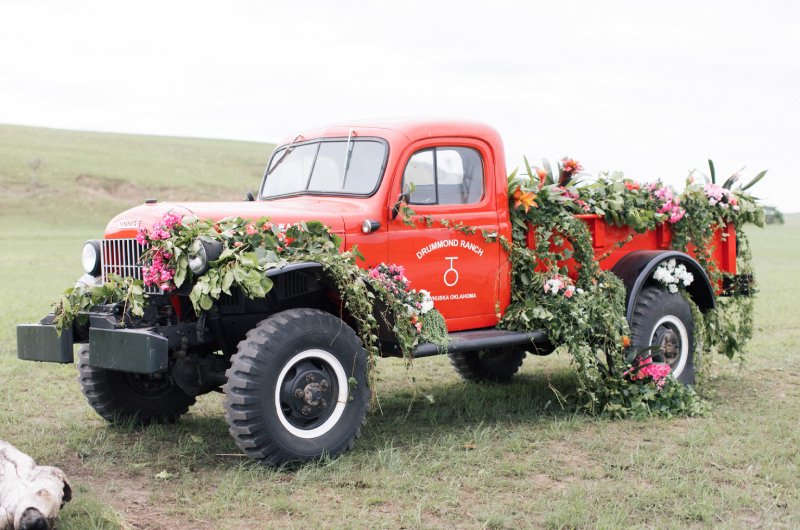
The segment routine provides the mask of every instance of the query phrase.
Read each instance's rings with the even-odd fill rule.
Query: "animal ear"
[[[63,507],[65,503],[71,501],[72,497],[72,490],[71,486],[65,476],[63,480],[64,485],[63,489],[62,504],[61,506]]]

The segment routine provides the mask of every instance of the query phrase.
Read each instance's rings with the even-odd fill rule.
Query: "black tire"
[[[195,403],[195,398],[188,395],[178,387],[169,375],[155,376],[130,373],[91,367],[89,363],[89,345],[84,345],[78,351],[78,377],[83,393],[91,407],[102,417],[110,423],[130,423],[142,425],[154,423],[173,423]]]
[[[659,344],[661,348],[656,348],[650,351],[655,362],[665,362],[671,366],[673,378],[686,385],[693,385],[695,380],[694,351],[694,324],[690,306],[681,294],[669,292],[657,286],[649,286],[642,289],[637,298],[630,329],[631,333],[631,348],[637,351]]]
[[[323,455],[336,456],[351,448],[365,423],[371,397],[367,376],[367,354],[355,332],[340,319],[317,309],[291,309],[270,316],[248,332],[245,339],[240,342],[227,374],[228,381],[223,388],[226,397],[224,404],[229,430],[239,448],[249,457],[272,465],[318,458]]]
[[[520,348],[503,348],[468,352],[448,352],[448,356],[453,367],[460,376],[467,380],[479,382],[505,383],[510,381],[521,365],[526,354],[525,350]]]

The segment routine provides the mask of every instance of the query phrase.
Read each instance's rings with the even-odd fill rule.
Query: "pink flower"
[[[685,216],[686,210],[676,204],[673,204],[669,211],[669,219],[668,219],[670,223],[674,224],[681,220]]]
[[[171,212],[171,211],[166,213],[163,217],[161,222],[164,229],[169,230],[181,223],[182,217],[178,215]]]
[[[140,226],[137,232],[136,238],[135,238],[138,244],[142,246],[146,246],[147,244],[147,230],[143,227]]]
[[[257,229],[254,224],[251,223],[246,225],[245,229],[248,235],[253,235],[257,233]]]
[[[267,222],[263,224],[263,229],[268,230],[272,230],[274,225],[270,222]]]
[[[643,359],[637,358],[634,362],[632,367],[622,375],[633,381],[644,381],[650,378],[661,389],[666,382],[666,379],[671,372],[670,365],[663,363],[654,363],[651,358]]]
[[[660,181],[646,186],[644,188],[652,192],[653,197],[659,201],[660,205],[657,210],[658,213],[667,215],[667,220],[672,224],[676,223],[682,219],[686,213],[684,209],[679,205],[680,199],[674,196],[673,192],[669,188],[661,186]]]
[[[564,295],[567,298],[571,298],[573,295],[575,291],[575,285],[571,285],[566,288]]]

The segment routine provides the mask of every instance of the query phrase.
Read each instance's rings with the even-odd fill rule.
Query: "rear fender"
[[[633,312],[640,290],[649,283],[657,266],[667,260],[674,259],[679,263],[684,264],[689,272],[693,274],[694,280],[685,290],[703,313],[715,307],[715,301],[714,290],[706,273],[700,264],[693,257],[678,251],[635,251],[622,258],[611,270],[611,271],[623,281],[626,289],[626,318],[630,324]]]

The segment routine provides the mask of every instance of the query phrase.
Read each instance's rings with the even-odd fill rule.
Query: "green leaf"
[[[761,180],[766,174],[768,170],[764,170],[759,173],[746,185],[741,188],[743,191],[748,189],[753,186]]]
[[[532,186],[535,182],[535,174],[532,169],[527,158],[527,157],[524,156],[523,158],[526,171],[530,179]]]
[[[213,300],[209,295],[204,293],[200,296],[199,301],[199,305],[202,310],[207,311],[211,309],[213,305]]]
[[[228,270],[225,273],[222,279],[221,286],[221,290],[230,296],[230,289],[233,283],[234,279],[234,275],[232,271]]]
[[[708,158],[708,163],[709,165],[711,182],[714,184],[716,183],[715,174],[715,168],[712,160]]]
[[[739,173],[735,173],[725,181],[722,186],[725,190],[726,189],[730,190],[733,184],[739,179]]]
[[[554,179],[552,170],[550,165],[547,159],[542,159],[543,167],[547,173],[547,176],[545,180],[544,185],[550,185],[554,184]]]
[[[182,286],[186,279],[187,273],[187,262],[184,260],[179,260],[173,280],[177,288],[178,287]]]

